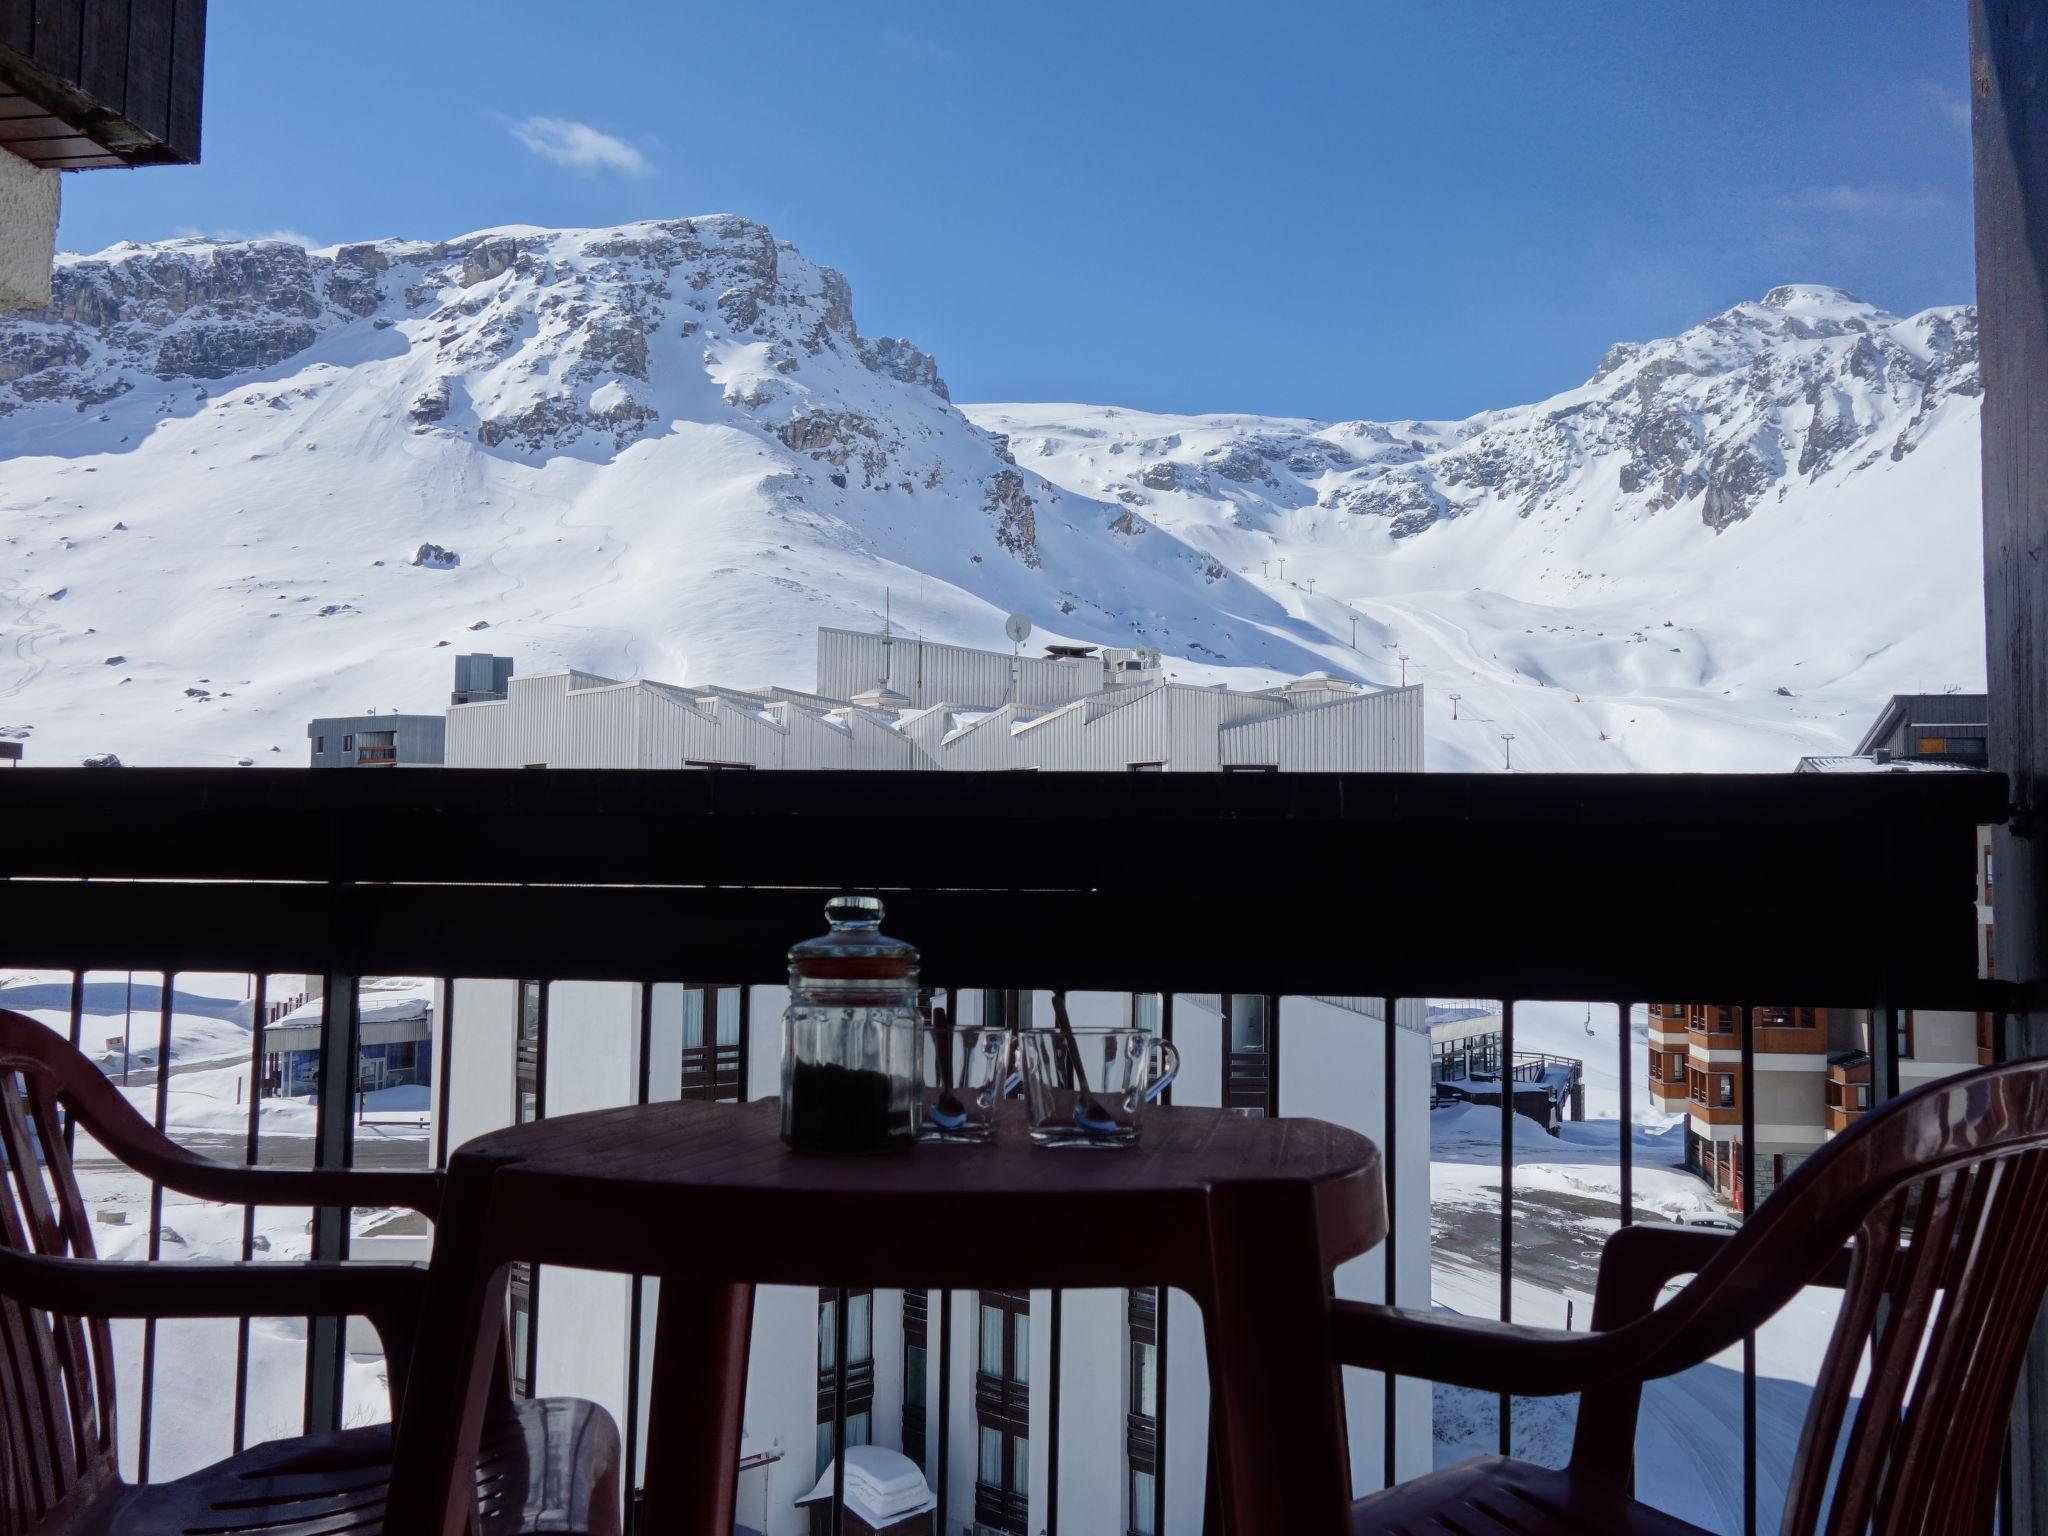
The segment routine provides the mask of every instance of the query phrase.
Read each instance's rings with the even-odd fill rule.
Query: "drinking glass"
[[[931,1024],[918,1026],[920,1100],[916,1134],[920,1141],[979,1144],[993,1138],[995,1106],[1003,1095],[1004,1076],[1010,1072],[1012,1031],[1005,1027],[956,1026]]]
[[[1174,1044],[1137,1028],[1075,1028],[1070,1031],[1034,1030],[1020,1032],[1016,1040],[1022,1063],[1029,1138],[1042,1146],[1113,1149],[1136,1145],[1149,1110],[1177,1075],[1180,1063]]]

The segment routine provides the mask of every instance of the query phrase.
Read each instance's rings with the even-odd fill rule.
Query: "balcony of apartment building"
[[[1686,1006],[1686,1027],[1690,1044],[1706,1048],[1716,1036],[1732,1041],[1739,1030],[1739,1011],[1737,1007],[1690,1004]]]
[[[1824,1089],[1825,1127],[1830,1137],[1847,1129],[1871,1105],[1872,1059],[1867,1051],[1852,1051],[1831,1056],[1828,1062]]]
[[[1740,1126],[1743,1122],[1743,1095],[1738,1071],[1694,1066],[1689,1069],[1688,1091],[1689,1111],[1696,1125],[1715,1126]]]
[[[1970,875],[1977,826],[1998,816],[2003,786],[1987,775],[1648,780],[1621,797],[1593,779],[1443,775],[711,775],[422,769],[403,775],[51,770],[14,776],[9,863],[19,900],[5,961],[60,969],[78,991],[113,968],[247,973],[265,1020],[270,976],[322,976],[324,1078],[364,1050],[362,977],[432,978],[432,1130],[404,1154],[432,1167],[478,1130],[654,1098],[762,1099],[777,1092],[778,1017],[788,942],[817,928],[822,897],[847,884],[885,892],[891,929],[919,943],[932,984],[957,989],[962,1018],[1040,1016],[1032,987],[1060,986],[1177,1041],[1188,1061],[1174,1101],[1337,1119],[1393,1148],[1386,1185],[1398,1248],[1357,1265],[1353,1294],[1429,1304],[1431,1042],[1425,1026],[1386,1028],[1412,999],[1489,997],[1498,1016],[1453,1049],[1460,1066],[1507,1062],[1517,1085],[1560,1068],[1514,1039],[1520,999],[1612,998],[1615,1016],[1585,1043],[1589,1063],[1622,1051],[1631,995],[1855,995],[1999,1011],[2005,996],[1976,978]],[[1049,1459],[1048,1424],[1120,1449],[1132,1497],[1199,1509],[1204,1489],[1180,1416],[1201,1413],[1202,1327],[1182,1296],[1088,1312],[1054,1293],[934,1292],[917,1313],[917,1390],[904,1384],[911,1309],[900,1292],[852,1304],[844,1388],[820,1369],[821,1294],[757,1320],[755,1375],[788,1398],[781,1461],[749,1460],[749,1490],[816,1478],[809,1437],[828,1427],[890,1447],[921,1425],[920,1465],[951,1515],[996,1531],[1038,1530],[1065,1500],[1063,1525],[1089,1529],[1081,1463]],[[650,1332],[629,1288],[537,1265],[513,1274],[516,1381],[542,1391],[568,1373],[630,1426],[645,1412]],[[1656,1101],[1682,1096],[1722,1190],[1745,1184],[1744,1034],[1815,1029],[1795,1012],[1737,1006],[1700,1017],[1709,1062],[1663,1050]],[[1629,879],[1646,849],[1683,878],[1683,910],[1740,922],[1756,897],[1744,871],[1789,843],[1812,875],[1772,905],[1799,945],[1702,949],[1672,906]],[[1358,1390],[1350,1415],[1358,1486],[1427,1468],[1431,1433],[1426,1387]],[[320,1426],[363,1344],[344,1330],[312,1338],[304,1423]],[[334,1133],[310,1155],[360,1164],[401,1155],[324,1099],[307,1109]],[[197,1386],[164,1363],[138,1411],[155,1421]],[[1111,826],[1121,857],[1077,870],[1071,854]],[[1125,1508],[1130,1530],[1180,1529]],[[645,1446],[633,1441],[628,1480],[645,1477]],[[1635,1148],[1617,1147],[1626,1192]],[[1511,1184],[1500,1209],[1514,1238]]]
[[[1659,1108],[1677,1111],[1685,1109],[1691,1098],[1689,1056],[1683,1049],[1673,1050],[1658,1044],[1653,1040],[1647,1053],[1649,1089],[1652,1101]]]
[[[354,767],[396,767],[399,759],[395,732],[387,731],[357,733]]]

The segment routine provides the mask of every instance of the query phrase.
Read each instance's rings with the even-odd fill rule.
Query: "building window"
[[[1156,1480],[1154,1474],[1133,1468],[1129,1477],[1129,1530],[1132,1536],[1155,1536]]]
[[[546,1025],[546,987],[538,981],[521,981],[515,1055],[515,1087],[513,1109],[515,1123],[525,1124],[541,1118],[544,1113],[544,1048]],[[511,1373],[515,1396],[532,1396],[537,1353],[537,1309],[538,1273],[530,1263],[522,1262],[512,1264],[509,1293],[512,1312]]]
[[[926,1462],[928,1377],[927,1356],[929,1292],[922,1289],[906,1289],[903,1293],[903,1390],[902,1443],[904,1453],[924,1471]]]
[[[1279,771],[1278,764],[1228,764],[1223,766],[1223,773],[1275,773]]]
[[[1155,1035],[1161,1031],[1162,1001],[1160,994],[1148,993],[1132,993],[1130,1000],[1130,1027]]]
[[[1896,1057],[1900,1060],[1912,1059],[1914,1054],[1914,1015],[1912,1010],[1900,1010],[1895,1017],[1895,1039]]]
[[[324,735],[316,735],[314,739],[314,751],[316,755],[321,755],[325,753],[325,740]]]
[[[983,989],[981,993],[981,1017],[983,1025],[990,1028],[1008,1028],[1027,1030],[1033,1027],[1033,991],[1018,989]]]
[[[1254,994],[1223,994],[1221,1000],[1223,1019],[1223,1046],[1225,1063],[1223,1106],[1251,1116],[1263,1116],[1271,1110],[1270,1007],[1272,999]]]
[[[688,1100],[738,1102],[741,1096],[743,1072],[742,1018],[745,1005],[744,988],[690,985],[683,992],[680,1098]]]
[[[1008,1536],[1026,1536],[1028,1518],[1029,1448],[1030,1314],[1028,1292],[983,1290],[978,1293],[979,1311],[976,1393],[978,1448],[975,1527]]]
[[[511,1389],[516,1398],[530,1398],[533,1394],[536,1354],[536,1337],[534,1329],[534,1295],[537,1277],[531,1264],[520,1262],[511,1266],[508,1291],[510,1311],[510,1359]]]
[[[1127,770],[1134,773],[1143,772],[1166,772],[1166,763],[1162,761],[1146,761],[1127,763]]]
[[[869,1289],[846,1291],[845,1444],[850,1447],[871,1444],[874,1375],[872,1349],[873,1292]],[[818,1392],[817,1475],[822,1475],[832,1462],[838,1362],[837,1315],[838,1290],[821,1287],[818,1293]]]
[[[1134,1536],[1149,1536],[1156,1530],[1156,1503],[1160,1453],[1158,1373],[1160,1344],[1159,1325],[1160,1292],[1155,1288],[1137,1288],[1126,1292],[1126,1320],[1128,1365],[1125,1434],[1128,1493],[1127,1530]]]
[[[344,734],[341,738],[341,750],[345,753],[354,750],[354,738],[353,734]]]
[[[1721,1073],[1715,1074],[1716,1086],[1716,1094],[1715,1103],[1717,1107],[1728,1108],[1736,1107],[1734,1074]]]

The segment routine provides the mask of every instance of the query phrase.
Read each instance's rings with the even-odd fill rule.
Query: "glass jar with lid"
[[[795,1150],[826,1153],[867,1153],[909,1148],[914,1142],[914,1111],[918,1101],[919,952],[910,945],[880,933],[884,904],[873,896],[842,895],[825,904],[830,932],[790,948],[789,1005],[783,1020],[781,1137]]]

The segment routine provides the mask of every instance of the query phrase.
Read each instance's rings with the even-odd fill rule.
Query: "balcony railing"
[[[1515,1055],[1511,1073],[1513,1080],[1524,1082],[1542,1082],[1553,1068],[1576,1070],[1583,1068],[1583,1060],[1537,1052],[1517,1051]]]
[[[1024,1533],[1030,1529],[1028,1495],[1010,1491],[982,1482],[977,1482],[975,1490],[975,1518],[977,1523],[1003,1532]]]
[[[984,1371],[977,1373],[975,1382],[976,1406],[978,1411],[1023,1425],[1029,1420],[1030,1389],[1028,1385]]]
[[[2002,1012],[2007,992],[1977,979],[1976,829],[2004,816],[2005,782],[1991,775],[1614,778],[1562,776],[461,772],[423,768],[401,776],[197,770],[41,771],[0,776],[9,917],[0,965],[72,972],[70,1032],[79,1039],[85,972],[178,972],[304,973],[325,978],[324,1080],[352,1082],[361,977],[540,978],[542,987],[623,982],[637,987],[643,1063],[652,988],[661,983],[780,984],[789,941],[817,929],[822,894],[850,886],[886,895],[890,929],[917,940],[933,985],[1155,994],[1169,1035],[1179,995],[1373,998],[1378,1020],[1396,1019],[1400,999],[1498,998],[1502,1060],[1516,1061],[1516,1009],[1526,999],[1588,999],[1613,1007],[1614,1023],[1585,1052],[1619,1064],[1620,1119],[1633,1116],[1632,1009],[1651,996],[1836,999],[1889,1016],[1907,1007]],[[1428,1102],[1426,1065],[1401,1077],[1394,1029],[1379,1029],[1386,1053],[1351,1085],[1380,1125],[1393,1235],[1368,1262],[1386,1297],[1426,1306],[1401,1264],[1403,1160]],[[1518,1230],[1512,1095],[1499,1107],[1499,1313],[1513,1319]],[[348,1351],[341,1330],[315,1327],[306,1346],[305,1423],[336,1423]],[[341,1095],[319,1102],[306,1158],[339,1167],[374,1154]],[[1023,1417],[1039,1392],[1055,1445],[1064,1395],[1057,1352],[1043,1383],[981,1383],[1005,1416]],[[1426,1451],[1385,1378],[1377,1464],[1386,1480]],[[433,1077],[444,1140],[452,1085],[473,1035],[454,1005],[438,1027]],[[1755,1348],[1743,1349],[1744,1528],[1776,1517],[1758,1509]],[[1270,1011],[1262,1093],[1279,1114],[1292,1110],[1285,1006]],[[1754,1189],[1753,1094],[1742,1093],[1732,1183]],[[942,1295],[932,1308],[933,1357],[973,1358]],[[1615,1219],[1636,1219],[1633,1138],[1619,1137]],[[1897,1087],[1896,1030],[1878,1028],[1873,1101]],[[532,1070],[574,1055],[544,1003]],[[1750,1080],[1756,1018],[1748,1005],[1732,1009],[1739,1082]],[[327,1212],[313,1222],[315,1257],[347,1252],[349,1224]],[[639,1479],[639,1375],[624,1413],[629,1483]],[[145,1378],[138,1410],[144,1427],[169,1410],[164,1387]],[[1169,1357],[1201,1346],[1177,1329],[1159,1345],[1162,1411]],[[237,1434],[250,1361],[246,1327],[237,1346]],[[1759,888],[1755,868],[1800,868],[1799,882]],[[740,1056],[735,1095],[771,1094]],[[1502,1450],[1513,1444],[1515,1404],[1502,1400],[1496,1421]],[[530,1323],[545,1338],[550,1285],[542,1275]],[[1023,1495],[1001,1494],[1003,1523],[1030,1518]],[[1736,946],[1702,938],[1732,931],[1778,937]],[[252,1101],[246,1155],[266,1155]],[[945,1374],[933,1420],[946,1434]],[[947,1456],[933,1464],[944,1509]]]

